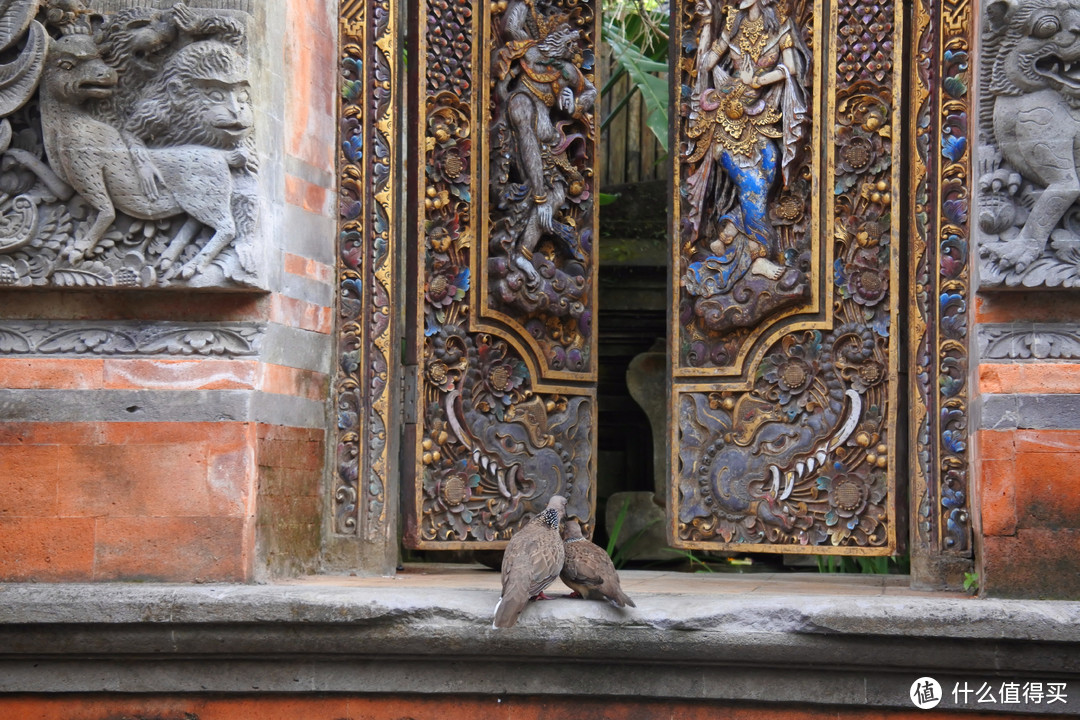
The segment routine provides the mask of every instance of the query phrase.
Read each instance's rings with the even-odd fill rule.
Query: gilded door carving
[[[409,299],[406,365],[412,368],[406,413],[406,450],[412,454],[413,483],[404,490],[405,537],[407,545],[420,548],[499,547],[556,492],[569,498],[567,513],[591,524],[595,504],[594,483],[596,345],[595,314],[595,112],[597,92],[592,51],[598,35],[594,5],[576,0],[509,0],[475,4],[468,0],[429,0],[411,9],[410,76],[411,147],[419,161],[409,162],[410,277],[416,277],[415,294]]]
[[[681,39],[680,55],[674,59],[677,150],[674,154],[671,326],[671,534],[679,547],[849,554],[889,554],[897,551],[896,500],[899,267],[899,115],[901,11],[893,2],[801,0],[675,0],[672,35]]]

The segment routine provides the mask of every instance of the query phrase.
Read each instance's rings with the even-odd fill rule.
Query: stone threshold
[[[907,693],[915,679],[928,675],[940,681],[946,696],[938,709],[1074,714],[1080,702],[1080,602],[981,599],[908,590],[905,579],[887,576],[709,575],[625,570],[623,584],[638,606],[621,611],[604,603],[565,599],[530,604],[515,628],[496,631],[490,625],[500,580],[494,571],[411,567],[391,578],[316,577],[266,585],[66,584],[0,584],[0,693],[393,693],[678,698],[761,703],[791,703],[913,709]],[[955,684],[981,685],[1067,682],[1068,704],[1010,705],[955,704],[950,693]]]

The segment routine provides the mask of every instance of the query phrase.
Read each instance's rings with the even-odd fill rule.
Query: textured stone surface
[[[750,576],[710,578],[639,572],[625,574],[630,586],[667,579],[670,584],[652,592],[632,591],[639,607],[623,612],[601,603],[562,599],[531,605],[513,630],[493,631],[489,625],[499,586],[496,572],[454,585],[438,579],[392,579],[288,586],[16,585],[0,586],[0,691],[122,691],[143,693],[276,691],[453,694],[630,696],[911,708],[906,692],[915,678],[928,673],[950,688],[952,680],[1080,680],[1080,603],[991,600],[867,594],[866,584],[816,583],[811,593],[764,589]]]
[[[1080,429],[1080,394],[989,394],[980,396],[978,428],[986,429],[1060,429],[1073,430]]]
[[[1035,529],[1019,529],[1015,535],[999,537],[987,536],[983,540],[981,583],[983,592],[993,597],[1012,597],[1061,598],[1080,599],[1080,575],[1076,570],[1076,558],[1080,556],[1080,528],[1059,529],[1039,528]]]

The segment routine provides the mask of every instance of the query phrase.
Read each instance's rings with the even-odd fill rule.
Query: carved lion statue
[[[986,47],[990,69],[989,93],[993,98],[992,131],[1003,166],[980,180],[984,188],[1009,186],[1016,191],[1015,172],[1034,185],[1033,202],[1022,227],[1004,229],[999,240],[983,245],[983,255],[996,259],[1000,266],[1022,271],[1042,255],[1053,232],[1055,243],[1080,239],[1063,237],[1071,231],[1055,228],[1080,195],[1077,166],[1080,161],[1080,4],[1075,0],[992,0],[987,7]]]

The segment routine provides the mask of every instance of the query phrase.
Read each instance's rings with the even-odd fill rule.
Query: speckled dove
[[[564,562],[564,545],[560,533],[560,524],[565,510],[566,500],[562,495],[552,495],[545,510],[535,517],[512,537],[505,550],[502,565],[502,594],[496,608],[492,627],[496,629],[512,627],[531,598],[541,596],[544,589],[558,576]]]
[[[603,549],[583,537],[580,525],[576,519],[569,519],[564,523],[563,534],[565,541],[565,558],[560,577],[566,585],[583,598],[588,599],[601,600],[605,599],[617,607],[631,606],[635,608],[635,603],[622,591],[619,578],[611,559]]]

